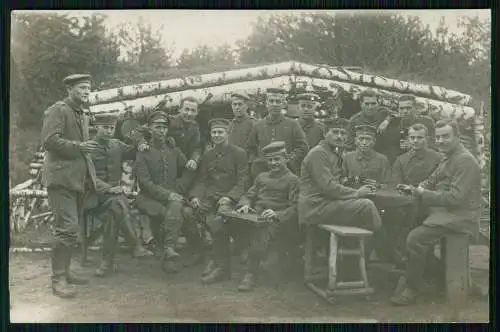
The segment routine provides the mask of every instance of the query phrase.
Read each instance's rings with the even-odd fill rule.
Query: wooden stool
[[[466,306],[468,297],[471,280],[470,277],[469,254],[469,245],[470,237],[466,234],[450,234],[442,237],[440,246],[441,260],[443,262],[445,291],[448,303],[453,306],[456,310],[460,310]]]
[[[312,270],[313,269],[312,262],[314,253],[313,246],[313,238],[314,226],[308,226],[306,230],[305,269],[305,275],[304,277],[307,287],[330,303],[334,303],[334,296],[341,295],[363,295],[367,296],[373,293],[373,289],[369,285],[366,268],[364,241],[365,237],[371,236],[373,232],[357,227],[329,225],[319,225],[316,227],[330,232],[330,247],[328,275],[328,284],[327,289],[322,289],[315,285],[314,281],[325,278],[324,274],[313,275]],[[337,281],[337,256],[358,256],[359,268],[362,280],[358,281],[342,282]],[[359,247],[356,249],[351,249],[339,248],[338,240],[343,237],[357,238]]]

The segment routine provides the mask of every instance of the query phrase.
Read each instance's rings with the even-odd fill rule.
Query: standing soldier
[[[355,140],[356,150],[345,154],[344,158],[343,167],[345,174],[343,174],[349,178],[356,177],[366,180],[370,180],[374,181],[378,184],[386,185],[389,181],[390,177],[390,166],[386,157],[373,149],[376,141],[376,128],[368,125],[360,125],[355,128]]]
[[[299,186],[297,177],[286,167],[286,154],[285,143],[276,141],[263,148],[262,153],[268,162],[270,171],[261,173],[257,177],[253,185],[244,196],[240,199],[238,213],[248,214],[250,207],[254,208],[255,212],[270,223],[260,226],[253,226],[249,233],[250,246],[245,275],[238,288],[239,291],[250,291],[254,287],[255,281],[261,262],[265,259],[271,244],[276,244],[282,254],[293,251],[294,241],[298,235],[298,227],[296,207]],[[214,244],[218,249],[219,265],[208,274],[201,279],[203,283],[208,284],[230,278],[229,239],[229,235],[235,235],[235,231],[241,231],[241,229],[229,229],[226,223],[214,236]]]
[[[382,122],[379,127],[380,135],[377,146],[375,148],[377,151],[386,155],[390,163],[394,163],[397,157],[408,150],[410,146],[408,142],[408,130],[410,126],[416,123],[421,123],[427,127],[428,135],[427,139],[429,147],[433,147],[434,145],[435,122],[431,117],[418,114],[418,111],[415,97],[411,95],[402,95],[399,99],[398,103],[399,117],[389,117]]]
[[[184,199],[183,195],[186,191],[186,178],[182,175],[186,164],[186,159],[180,150],[169,145],[166,139],[168,131],[168,116],[163,112],[159,111],[152,114],[149,123],[151,138],[149,150],[138,152],[136,159],[136,172],[140,190],[136,200],[137,208],[150,217],[150,227],[157,246],[157,254],[160,255],[167,273],[174,273],[179,271],[178,259],[179,255],[174,249],[178,239],[184,219],[182,213]]]
[[[381,126],[384,121],[389,119],[389,113],[380,108],[378,100],[378,94],[374,91],[369,89],[360,93],[359,97],[361,106],[361,111],[355,114],[349,119],[349,123],[347,129],[347,141],[346,146],[347,150],[355,150],[355,128],[360,125],[370,125],[376,127],[378,132],[382,129]]]
[[[321,123],[315,120],[314,116],[319,106],[319,96],[315,94],[311,93],[303,93],[296,96],[299,104],[299,109],[301,114],[299,122],[306,136],[309,148],[310,149],[317,145],[320,141],[324,139],[324,128]]]
[[[394,296],[391,300],[392,304],[401,306],[414,304],[421,289],[428,251],[445,235],[459,233],[468,234],[473,236],[477,235],[479,219],[482,211],[480,177],[480,168],[476,159],[460,142],[458,126],[455,121],[448,119],[436,122],[436,146],[444,156],[436,170],[424,181],[417,187],[410,185],[406,186],[406,190],[420,199],[421,204],[428,209],[429,214],[421,225],[412,230],[408,236],[406,242],[408,257],[405,282],[401,283],[406,286],[401,293]]]
[[[224,119],[214,119],[209,122],[213,147],[203,155],[201,161],[199,178],[190,195],[190,204],[193,209],[197,210],[204,215],[209,215],[206,221],[212,234],[216,233],[222,225],[223,220],[218,213],[223,210],[231,210],[235,205],[243,194],[245,190],[245,186],[248,175],[248,163],[246,153],[243,149],[229,143],[228,138],[229,121]],[[209,261],[204,273],[205,276],[212,271],[214,267],[215,254],[211,253]],[[204,248],[199,247],[200,254]]]
[[[251,118],[248,112],[249,105],[247,104],[252,100],[247,94],[243,93],[233,93],[231,96],[231,104],[234,116],[229,127],[229,143],[239,147],[246,151],[248,150],[248,145],[250,136],[254,128],[255,124],[255,120]]]
[[[255,179],[261,172],[269,170],[267,164],[261,153],[261,148],[272,142],[277,141],[285,141],[288,158],[287,165],[293,173],[298,173],[300,170],[300,165],[308,150],[307,141],[304,132],[297,121],[285,117],[282,112],[286,102],[286,91],[282,89],[273,88],[267,89],[266,98],[266,107],[269,113],[265,118],[258,121],[250,137],[249,148],[249,158],[252,163],[252,179]]]
[[[55,216],[54,236],[55,240],[51,258],[52,270],[52,290],[54,295],[65,298],[75,297],[76,293],[72,284],[85,284],[89,281],[70,274],[70,264],[73,249],[77,247],[78,243],[79,228],[83,217],[84,194],[89,191],[104,192],[110,188],[97,179],[94,166],[89,154],[95,152],[98,148],[97,142],[89,141],[89,118],[84,112],[83,104],[87,103],[91,89],[91,75],[76,74],[66,77],[63,81],[67,88],[68,97],[61,101],[56,102],[45,111],[41,139],[46,152],[46,156],[44,164],[44,179],[47,189],[49,203]]]
[[[113,117],[99,118],[99,124],[96,125],[97,129],[97,133],[94,139],[99,145],[100,149],[92,154],[92,159],[94,163],[97,177],[111,187],[109,194],[101,195],[90,195],[86,200],[86,209],[93,209],[93,213],[110,212],[111,218],[107,220],[106,231],[104,238],[102,262],[96,272],[96,276],[102,277],[110,274],[113,270],[115,253],[119,231],[121,231],[132,250],[132,256],[137,257],[149,256],[151,253],[143,248],[141,241],[137,238],[132,225],[128,201],[125,195],[125,192],[121,185],[122,171],[122,162],[125,160],[135,160],[136,152],[135,148],[122,142],[118,139],[112,138],[116,121]],[[146,146],[141,146],[139,150],[144,150]]]

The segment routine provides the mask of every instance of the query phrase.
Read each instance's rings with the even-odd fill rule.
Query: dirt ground
[[[98,252],[91,252],[90,256],[94,263],[89,267],[82,268],[76,259],[72,266],[75,271],[90,278],[90,286],[79,286],[79,293],[76,299],[61,299],[52,295],[49,285],[50,266],[49,253],[10,253],[9,287],[11,302],[11,322],[138,322],[305,322],[331,323],[416,322],[449,322],[450,311],[444,302],[427,297],[414,306],[403,308],[394,308],[389,305],[388,301],[397,279],[377,271],[369,270],[369,275],[376,292],[368,302],[363,298],[340,298],[335,306],[327,303],[304,286],[300,279],[288,282],[273,283],[262,281],[253,293],[243,294],[235,290],[242,276],[241,265],[236,261],[232,280],[204,287],[198,280],[203,266],[188,267],[176,275],[165,275],[161,270],[158,262],[152,258],[138,260],[121,253],[118,258],[119,271],[113,278],[100,279],[92,276],[98,257]],[[474,280],[487,295],[488,289],[489,249],[484,246],[471,246],[471,255]],[[489,300],[473,298],[469,302],[468,308],[462,312],[460,322],[489,322]]]

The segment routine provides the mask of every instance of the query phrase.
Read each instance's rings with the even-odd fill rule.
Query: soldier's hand
[[[241,214],[247,214],[249,211],[249,207],[250,209],[249,205],[244,205],[240,207],[235,211]]]
[[[123,190],[121,186],[117,186],[110,188],[108,191],[108,193],[113,194],[119,194],[123,193]]]
[[[141,143],[140,145],[139,143],[138,150],[139,151],[141,152],[149,150],[149,145],[146,143]]]
[[[191,199],[190,203],[192,207],[197,209],[200,208],[201,204],[199,199],[195,197]]]
[[[92,153],[97,152],[100,148],[99,144],[97,142],[93,141],[87,141],[79,144],[79,149],[80,147],[81,152],[86,153]]]
[[[218,204],[219,206],[223,205],[227,205],[231,203],[231,199],[227,197],[223,197],[219,199]]]
[[[193,160],[189,160],[186,164],[186,168],[193,171],[197,169],[197,162]]]
[[[380,125],[377,130],[377,131],[379,134],[383,134],[387,128],[389,123],[389,120],[387,119],[385,119]]]
[[[174,192],[172,192],[169,196],[169,201],[176,201],[178,202],[183,200],[183,196]]]
[[[274,210],[270,209],[267,209],[262,212],[261,217],[267,219],[275,219],[277,216],[276,212]]]
[[[373,194],[374,188],[372,185],[364,185],[357,189],[356,196],[359,197],[365,197]]]

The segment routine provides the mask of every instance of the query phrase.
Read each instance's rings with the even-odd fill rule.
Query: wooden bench
[[[368,296],[373,293],[373,289],[369,285],[366,269],[366,264],[364,240],[373,234],[371,231],[356,227],[331,225],[320,225],[316,226],[307,226],[306,231],[305,264],[305,273],[304,277],[306,286],[318,295],[329,302],[334,304],[334,297],[341,295],[363,295]],[[330,250],[328,268],[328,283],[326,289],[317,286],[314,282],[325,278],[325,274],[313,274],[313,258],[314,254],[313,245],[313,234],[316,229],[324,230],[330,233]],[[337,277],[338,272],[337,257],[353,256],[358,258],[358,264],[361,280],[357,281],[339,281]],[[339,238],[356,238],[358,247],[355,249],[350,249],[339,247]]]

